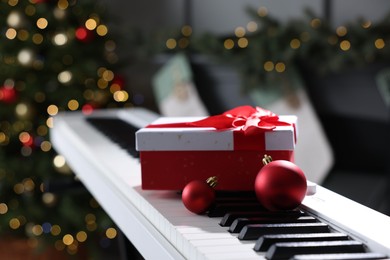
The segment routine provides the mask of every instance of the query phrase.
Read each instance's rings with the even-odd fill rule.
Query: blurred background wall
[[[240,1],[230,0],[215,0],[211,1],[203,0],[192,1],[176,0],[168,0],[154,1],[150,0],[140,1],[112,0],[103,0],[109,4],[109,9],[118,16],[122,20],[123,26],[138,27],[150,30],[159,28],[180,26],[186,23],[189,17],[195,33],[201,33],[207,31],[218,33],[230,33],[235,27],[247,24],[250,20],[245,10],[248,6],[257,8],[261,6],[265,6],[273,16],[284,21],[301,16],[304,9],[310,8],[321,17],[325,10],[326,1],[314,0],[315,1],[305,0],[290,1],[274,0],[244,0]],[[334,26],[338,26],[352,21],[360,17],[364,17],[373,21],[380,19],[390,10],[390,2],[385,0],[375,0],[371,1],[357,0],[345,0],[343,1],[329,1],[331,8],[331,21]],[[190,12],[186,11],[188,7],[192,10]]]

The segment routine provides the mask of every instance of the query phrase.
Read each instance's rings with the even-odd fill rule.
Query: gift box
[[[243,106],[228,111],[220,115],[203,118],[187,117],[183,118],[177,117],[162,117],[146,127],[136,132],[136,148],[140,153],[140,160],[142,175],[142,188],[150,190],[182,190],[186,184],[193,180],[205,180],[213,175],[219,180],[215,190],[234,191],[250,191],[254,189],[254,181],[263,164],[262,160],[265,154],[269,155],[275,160],[294,160],[294,150],[297,134],[297,116],[278,116],[270,111],[257,107]]]

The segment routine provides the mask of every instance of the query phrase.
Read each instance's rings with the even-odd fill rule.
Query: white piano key
[[[195,237],[190,241],[198,255],[206,255],[210,257],[212,256],[218,258],[220,254],[224,255],[229,252],[240,252],[244,255],[246,255],[248,251],[252,251],[250,254],[251,257],[255,255],[259,256],[261,254],[253,251],[255,241],[242,241],[238,240],[236,236],[232,234],[227,235],[223,233],[223,236],[207,236],[207,238],[203,235],[201,239],[198,239],[198,236]],[[194,237],[188,237],[190,239]]]
[[[227,253],[239,252],[243,252],[253,250],[253,244],[241,244],[239,245],[213,245],[196,247],[200,252],[207,255],[208,254]]]
[[[232,235],[225,229],[221,230],[221,228],[217,226],[213,226],[215,227],[209,227],[205,228],[199,227],[177,227],[176,230],[180,233],[184,235],[185,234],[206,234],[206,235],[210,233],[220,233],[224,234],[227,233],[228,235]]]
[[[230,236],[232,237],[220,239],[222,238],[214,239],[209,239],[193,240],[192,243],[195,246],[193,247],[212,246],[233,245],[247,245],[249,244],[254,246],[255,242],[256,241],[243,241],[239,240],[234,236]]]
[[[245,260],[253,260],[257,259],[257,260],[261,259],[265,260],[266,258],[262,255],[252,250],[248,250],[246,251],[227,252],[223,253],[209,253],[203,254],[205,258],[205,259],[214,260],[234,260],[232,259],[238,260],[236,259]]]
[[[171,224],[178,227],[193,226],[200,227],[219,226],[219,224],[221,220],[221,218],[209,218],[206,216],[192,215],[189,215],[185,216],[180,216],[170,219]]]
[[[235,234],[231,234],[227,232],[227,234],[223,233],[225,232],[213,233],[209,233],[205,232],[203,233],[182,233],[181,236],[187,240],[193,240],[212,239],[223,239],[231,237],[237,237],[233,235]]]

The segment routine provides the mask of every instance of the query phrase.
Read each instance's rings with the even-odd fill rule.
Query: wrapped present
[[[139,130],[136,134],[136,147],[140,154],[140,159],[142,174],[142,188],[153,190],[182,190],[186,184],[193,180],[205,180],[211,176],[217,176],[218,184],[214,189],[229,191],[249,191],[254,189],[254,181],[263,164],[262,159],[265,154],[272,156],[273,160],[286,160],[293,161],[297,134],[297,116],[279,116],[267,110],[257,107],[241,106],[221,114],[204,118],[187,117],[183,118],[171,117],[162,117],[146,127]]]

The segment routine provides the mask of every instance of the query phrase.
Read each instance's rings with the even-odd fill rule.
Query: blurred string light
[[[385,46],[385,42],[383,38],[379,38],[375,40],[374,44],[377,49],[383,49]]]
[[[20,63],[21,64],[25,66],[31,65],[34,59],[34,54],[32,50],[27,48],[26,49],[22,49],[18,54],[17,58]]]
[[[50,104],[47,108],[47,113],[51,116],[55,116],[58,112],[59,110],[57,106],[53,104],[51,106]]]
[[[16,29],[12,28],[8,28],[5,34],[6,37],[10,40],[12,40],[16,38],[17,34],[17,33]]]
[[[248,31],[248,32],[252,32],[252,33],[257,31],[258,29],[258,25],[255,21],[252,21],[248,22],[248,23],[246,27]]]
[[[227,39],[224,41],[224,45],[225,49],[229,50],[234,48],[235,43],[234,42],[232,39]]]
[[[348,51],[351,47],[351,44],[349,40],[344,40],[340,42],[340,49],[344,51]]]
[[[74,111],[78,109],[79,107],[79,102],[77,100],[73,99],[71,100],[69,100],[67,105],[69,110]]]
[[[57,78],[59,82],[63,84],[67,84],[70,83],[73,77],[73,73],[70,71],[66,70],[64,71],[63,71],[59,73]]]
[[[0,215],[4,215],[8,212],[8,208],[7,204],[3,203],[0,203]]]
[[[38,28],[43,30],[44,29],[48,26],[48,22],[46,18],[42,17],[38,19],[36,23],[36,25]]]
[[[68,8],[69,6],[69,2],[66,0],[59,0],[57,4],[58,8],[62,10],[64,10]]]
[[[28,5],[25,9],[25,14],[28,16],[32,16],[36,13],[36,9],[34,5]]]
[[[64,33],[59,33],[55,34],[52,40],[54,44],[60,46],[64,45],[68,42],[68,38],[66,34]]]
[[[178,39],[174,38],[168,38],[165,42],[165,44],[166,48],[172,50],[177,48],[181,49],[185,49],[189,47],[191,42],[190,39],[193,33],[193,30],[191,26],[189,25],[185,25],[181,27],[180,32],[180,37],[179,35]]]
[[[313,18],[310,22],[310,26],[315,29],[321,28],[320,27],[322,24],[321,19],[317,18]]]
[[[268,15],[268,9],[266,7],[262,6],[257,9],[257,13],[260,17],[264,17]]]
[[[90,18],[86,20],[85,24],[85,28],[92,31],[92,30],[96,29],[97,25],[97,23],[96,19]]]
[[[234,30],[234,35],[235,33],[236,37],[244,37],[246,33],[246,32],[245,28],[244,28],[240,26],[238,27]]]
[[[172,38],[168,38],[170,39],[167,39],[166,43],[166,47],[169,49],[171,49],[171,50],[176,48],[177,44],[177,43],[176,39]]]
[[[293,49],[298,49],[301,45],[301,41],[299,39],[295,38],[293,38],[290,42],[290,47]]]
[[[21,27],[22,23],[22,18],[21,14],[17,11],[14,11],[10,13],[7,18],[7,24],[11,27],[17,28]]]
[[[53,160],[53,163],[56,168],[60,168],[65,166],[66,162],[65,158],[61,155],[56,155]]]
[[[372,23],[370,20],[366,20],[361,23],[362,28],[367,29],[369,29],[371,27]]]

